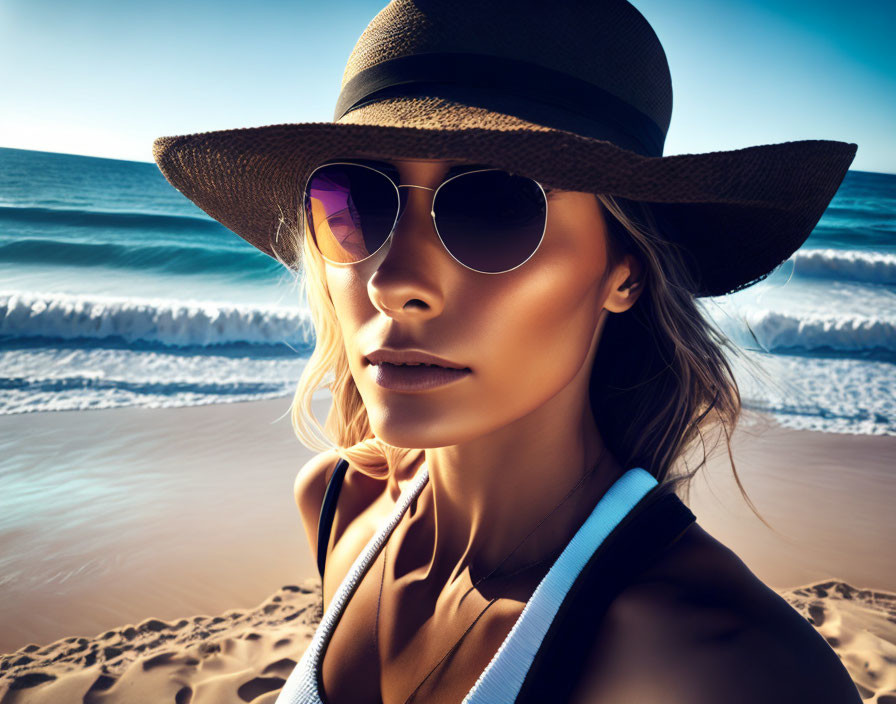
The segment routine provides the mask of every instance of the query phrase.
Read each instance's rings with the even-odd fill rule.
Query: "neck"
[[[468,572],[472,584],[496,570],[494,580],[552,555],[565,546],[623,470],[605,447],[597,429],[587,398],[575,398],[573,384],[532,413],[492,433],[463,444],[425,450],[424,462],[429,472],[429,485],[421,496],[427,536],[420,544],[431,546],[432,554],[420,578],[449,586]],[[589,475],[562,505],[558,505],[585,475]],[[569,418],[580,418],[582,422],[570,424]],[[529,536],[542,519],[546,520]]]

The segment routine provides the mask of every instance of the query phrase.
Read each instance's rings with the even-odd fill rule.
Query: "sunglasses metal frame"
[[[379,248],[363,259],[356,262],[336,262],[324,256],[315,240],[315,247],[322,258],[328,263],[334,266],[354,266],[362,263],[379,253],[386,247],[391,246],[395,229],[399,219],[403,213],[400,188],[420,188],[426,190],[434,191],[430,215],[432,219],[434,228],[445,251],[459,264],[465,268],[480,274],[502,274],[510,272],[522,266],[532,258],[539,249],[545,237],[548,217],[548,198],[544,186],[533,178],[525,177],[537,185],[542,193],[545,205],[545,223],[540,239],[530,255],[521,263],[511,268],[496,272],[484,272],[469,266],[455,257],[445,243],[439,230],[435,215],[435,203],[439,192],[444,185],[458,178],[474,173],[493,171],[506,171],[498,168],[473,169],[456,174],[445,180],[435,189],[412,184],[396,184],[394,180],[388,173],[367,164],[348,161],[331,161],[317,166],[308,176],[303,191],[303,208],[309,185],[312,178],[317,171],[327,166],[340,165],[356,166],[369,169],[382,175],[392,184],[398,197],[398,205],[395,218],[387,237]]]

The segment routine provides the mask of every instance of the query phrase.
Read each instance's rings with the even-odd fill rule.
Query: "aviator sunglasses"
[[[498,169],[465,165],[453,167],[449,172],[462,171],[446,179],[435,189],[409,184],[399,184],[398,169],[389,165],[368,160],[330,161],[314,169],[307,180],[303,197],[307,228],[319,253],[328,263],[346,265],[359,263],[376,254],[388,243],[407,203],[408,187],[434,190],[431,214],[437,234],[446,250],[461,265],[478,273],[497,274],[516,269],[531,258],[543,240],[547,221],[547,194],[552,191],[533,179]]]

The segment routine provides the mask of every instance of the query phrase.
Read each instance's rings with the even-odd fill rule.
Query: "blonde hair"
[[[623,313],[609,315],[600,340],[590,378],[589,397],[604,443],[623,467],[644,466],[667,489],[688,497],[691,482],[723,435],[737,486],[750,508],[771,529],[747,495],[735,468],[730,439],[742,411],[740,391],[723,349],[740,356],[740,350],[698,309],[694,277],[686,264],[686,252],[661,234],[649,204],[595,193],[607,222],[609,266],[604,270],[603,280],[627,252],[636,255],[643,264],[643,291],[633,306]],[[405,457],[423,450],[394,447],[375,437],[347,361],[343,339],[324,273],[324,262],[309,237],[302,237],[299,228],[289,227],[295,251],[300,253],[299,277],[316,334],[316,345],[300,377],[289,411],[296,436],[312,451],[333,451],[369,477],[385,478]],[[311,411],[313,394],[327,387],[334,399],[323,427]],[[695,466],[688,467],[687,456],[699,446],[703,456]],[[717,441],[707,450],[707,437],[715,433]]]

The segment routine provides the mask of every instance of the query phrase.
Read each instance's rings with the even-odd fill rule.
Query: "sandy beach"
[[[319,584],[292,494],[293,477],[310,453],[294,438],[287,414],[289,398],[268,401],[163,409],[129,408],[4,416],[1,434],[6,509],[14,508],[20,486],[9,479],[19,472],[35,479],[26,490],[46,492],[46,515],[37,528],[13,530],[9,522],[0,523],[4,574],[0,592],[0,702],[273,702],[287,675],[304,650],[321,612]],[[864,698],[887,704],[896,703],[896,566],[891,547],[896,521],[890,506],[896,437],[840,435],[785,429],[767,417],[748,413],[732,440],[739,476],[754,504],[779,533],[771,532],[751,513],[736,488],[726,453],[719,448],[692,487],[688,503],[703,527],[738,554],[751,569],[807,618],[842,658]],[[316,400],[315,413],[323,419],[329,398]]]

